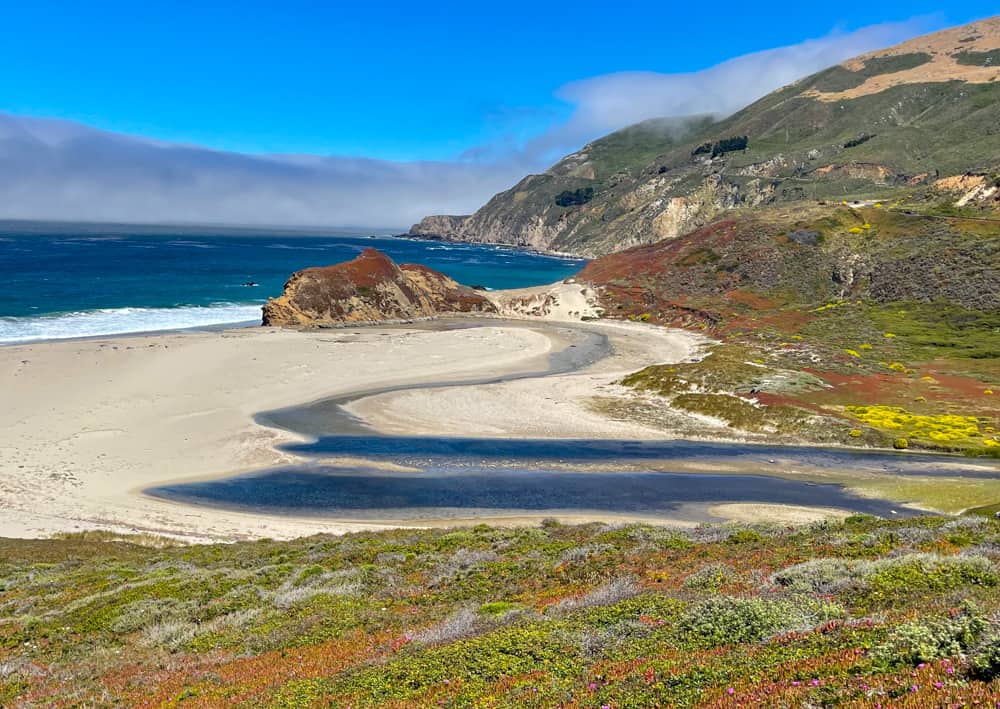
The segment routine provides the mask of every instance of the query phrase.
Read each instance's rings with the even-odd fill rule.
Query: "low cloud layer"
[[[450,162],[394,162],[361,158],[302,156],[257,156],[161,143],[100,131],[77,124],[0,114],[0,218],[157,223],[216,223],[250,225],[335,225],[403,227],[429,213],[462,213],[476,208],[482,200],[512,184],[526,169],[514,160],[489,164]]]
[[[567,84],[556,95],[575,106],[570,119],[529,143],[528,153],[544,154],[587,142],[599,136],[652,117],[681,117],[711,114],[725,117],[773,91],[807,76],[861,54],[896,44],[931,30],[931,19],[917,18],[905,22],[874,25],[852,32],[834,32],[824,38],[807,40],[799,44],[743,55],[706,69],[689,73],[666,74],[651,72],[628,72],[609,74]]]
[[[929,29],[925,20],[881,25],[739,57],[702,71],[685,74],[634,72],[600,76],[563,86],[556,95],[576,107],[570,119],[520,146],[479,146],[466,154],[492,157],[444,162],[395,162],[362,158],[305,156],[254,156],[165,143],[101,131],[70,122],[0,114],[0,218],[159,223],[220,223],[250,225],[343,225],[380,227],[405,226],[428,214],[467,214],[529,172],[541,171],[554,159],[609,131],[649,118],[706,114],[726,115],[781,86],[856,55],[904,40]]]

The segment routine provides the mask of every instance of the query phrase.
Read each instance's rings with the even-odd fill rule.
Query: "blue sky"
[[[570,83],[617,72],[645,71],[675,74],[700,70],[737,56],[874,25],[920,17],[921,31],[972,21],[989,13],[983,2],[907,0],[772,3],[570,2],[435,3],[231,2],[216,3],[57,2],[4,0],[0,36],[0,110],[23,115],[66,118],[111,131],[240,152],[365,156],[389,160],[450,160],[477,146],[522,143],[569,119],[575,108],[561,88]]]

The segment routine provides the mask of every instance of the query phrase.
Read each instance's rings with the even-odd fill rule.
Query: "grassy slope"
[[[815,206],[787,211],[771,210],[721,221],[683,238],[613,255],[590,263],[580,278],[601,286],[609,315],[680,326],[707,332],[725,343],[701,365],[653,366],[626,379],[627,384],[665,396],[684,410],[716,416],[741,431],[847,444],[890,445],[904,437],[910,447],[997,454],[1000,413],[1000,223],[911,217],[876,208],[860,210]],[[906,412],[851,407],[899,407]],[[699,386],[699,395],[687,394],[691,384]],[[755,399],[765,407],[750,406],[747,400]]]
[[[551,248],[593,254],[608,253],[649,238],[651,213],[658,213],[669,198],[695,194],[709,175],[716,175],[745,194],[773,186],[772,202],[816,199],[891,198],[905,195],[930,202],[924,209],[948,200],[928,188],[936,177],[976,172],[992,175],[1000,170],[1000,81],[973,85],[958,81],[901,85],[877,94],[828,103],[801,94],[811,89],[832,90],[855,87],[870,76],[904,70],[925,61],[926,55],[913,54],[875,60],[858,72],[836,66],[768,95],[725,120],[696,119],[684,124],[654,119],[600,138],[541,175],[530,176],[510,190],[497,195],[474,216],[472,224],[491,225],[496,239],[532,232],[540,223],[560,232]],[[750,138],[748,151],[729,154],[706,165],[691,156],[695,146],[741,134]],[[596,194],[589,204],[559,207],[554,201],[559,192],[590,186]],[[758,174],[746,174],[746,168],[778,160]],[[859,145],[844,147],[861,136],[874,136]]]
[[[638,525],[543,526],[539,528],[399,531],[302,540],[156,549],[81,536],[49,541],[0,540],[0,704],[60,706],[187,706],[481,707],[798,706],[804,705],[921,707],[995,697],[1000,685],[988,679],[1000,663],[982,665],[990,649],[1000,650],[999,607],[1000,522],[980,518],[886,521],[857,517],[802,529],[706,527],[684,532]],[[927,627],[898,629],[917,619]],[[941,636],[913,644],[910,636]],[[794,566],[811,559],[841,560]]]

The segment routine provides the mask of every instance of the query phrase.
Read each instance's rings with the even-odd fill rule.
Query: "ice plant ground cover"
[[[214,545],[174,546],[160,540],[87,533],[51,540],[0,540],[0,704],[7,706],[485,707],[808,706],[888,707],[994,706],[1000,691],[1000,522],[988,516],[932,517],[893,521],[857,516],[805,527],[708,526],[682,530],[635,524],[565,526],[549,520],[537,527],[412,530]]]

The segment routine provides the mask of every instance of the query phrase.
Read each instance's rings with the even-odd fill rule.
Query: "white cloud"
[[[0,218],[159,223],[223,223],[247,225],[342,225],[404,227],[430,213],[463,213],[475,209],[482,201],[516,181],[526,169],[510,160],[485,164],[462,162],[394,162],[362,158],[307,156],[256,156],[154,142],[97,130],[75,123],[0,114]]]
[[[172,144],[101,131],[72,122],[0,114],[0,218],[159,223],[222,223],[252,225],[316,225],[405,226],[428,214],[470,212],[529,172],[542,170],[554,159],[605,133],[651,117],[728,114],[775,89],[852,56],[915,36],[928,29],[927,19],[901,23],[880,25],[742,56],[698,72],[682,74],[635,72],[604,75],[565,85],[556,94],[576,107],[570,119],[520,146],[501,144],[475,147],[453,162],[399,162],[347,157],[245,155]]]
[[[607,133],[652,117],[679,117],[710,114],[726,116],[779,88],[804,77],[863,53],[893,45],[929,31],[934,21],[928,18],[916,18],[905,22],[874,25],[851,32],[835,31],[823,38],[807,40],[799,44],[742,55],[701,71],[686,73],[625,72],[605,75],[570,83],[559,89],[556,95],[574,106],[574,111],[568,121],[553,128],[527,145],[529,153],[549,154],[553,151],[566,151]]]

